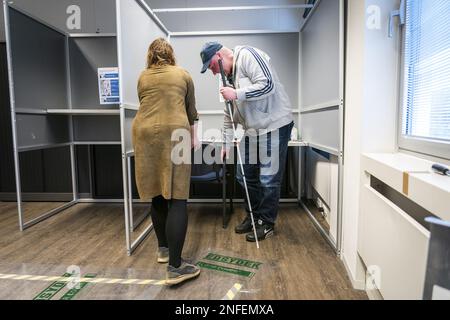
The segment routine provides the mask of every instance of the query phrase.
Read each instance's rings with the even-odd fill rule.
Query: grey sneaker
[[[187,262],[182,260],[180,267],[176,268],[173,267],[169,265],[167,267],[167,273],[166,284],[169,285],[175,285],[187,280],[193,278],[197,277],[200,273],[200,269],[196,266],[192,264],[187,263]]]
[[[157,262],[160,263],[168,263],[169,261],[169,248],[163,247],[159,247],[158,249],[158,253]]]

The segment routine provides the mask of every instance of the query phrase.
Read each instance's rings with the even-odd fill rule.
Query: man
[[[245,132],[244,138],[239,145],[240,150],[244,150],[242,156],[250,200],[255,219],[256,234],[259,240],[263,240],[273,235],[279,204],[281,182],[284,172],[288,146],[293,126],[292,108],[288,97],[270,61],[270,57],[264,51],[248,46],[238,46],[232,50],[223,46],[217,42],[207,42],[200,53],[203,65],[202,74],[209,68],[214,75],[220,74],[219,60],[222,60],[224,71],[231,86],[222,88],[220,92],[225,100],[232,101],[234,106],[233,115],[225,107],[224,128],[225,138],[228,148],[223,148],[222,155],[226,155],[233,137],[231,117],[244,128]],[[249,207],[246,199],[246,207],[247,215],[241,224],[235,228],[235,232],[239,234],[247,233],[246,240],[252,242],[256,241],[253,231]],[[239,168],[237,178],[240,184],[244,187],[243,176]],[[262,149],[266,150],[271,161],[263,161]],[[259,153],[255,158],[255,149],[251,141],[256,141]],[[253,157],[257,161],[248,161]]]

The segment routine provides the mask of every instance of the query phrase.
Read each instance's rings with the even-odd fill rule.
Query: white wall
[[[388,27],[389,13],[399,7],[399,0],[349,0],[348,15],[346,89],[345,142],[344,184],[343,199],[343,248],[342,256],[351,278],[355,285],[359,287],[363,284],[363,278],[358,261],[357,247],[358,243],[358,219],[360,208],[360,192],[362,176],[361,167],[361,153],[366,152],[393,152],[397,150],[396,145],[398,73],[399,49],[399,32],[397,28],[394,39],[388,38]],[[365,24],[372,15],[366,11],[369,6],[375,6],[380,9],[380,28],[370,29]]]
[[[364,60],[365,48],[364,44],[365,34],[365,5],[364,1],[358,0],[349,0],[348,5],[347,26],[348,24],[347,41],[347,55],[345,109],[345,125],[344,142],[345,150],[343,184],[343,230],[342,257],[348,269],[351,280],[361,280],[356,271],[357,261],[357,247],[359,204],[360,167],[361,137],[362,107],[364,103]]]
[[[366,28],[365,47],[364,101],[362,129],[363,137],[362,152],[393,152],[397,151],[396,141],[397,131],[397,114],[399,83],[400,28],[395,29],[394,38],[388,38],[389,15],[391,11],[398,9],[400,0],[366,0],[366,8],[373,5],[381,8],[381,29],[370,30]]]
[[[116,33],[115,8],[115,0],[38,0],[15,0],[14,5],[19,8],[24,10],[30,14],[49,23],[59,29],[72,33],[94,33],[98,31],[104,33]],[[71,30],[67,29],[66,23],[69,16],[66,12],[69,5],[78,5],[81,10],[81,30]],[[0,7],[0,41],[5,41],[4,27],[3,4]]]

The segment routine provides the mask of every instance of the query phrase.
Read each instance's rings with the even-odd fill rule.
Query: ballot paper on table
[[[98,77],[99,95],[100,103],[101,105],[116,104],[120,104],[119,79],[119,71],[117,67],[112,67],[110,68],[98,68]]]

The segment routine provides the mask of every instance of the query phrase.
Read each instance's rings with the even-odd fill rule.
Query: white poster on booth
[[[119,87],[120,83],[119,78],[119,71],[117,67],[113,67],[109,68],[98,68],[98,75],[99,95],[100,103],[101,105],[116,104],[120,104],[120,98]]]

